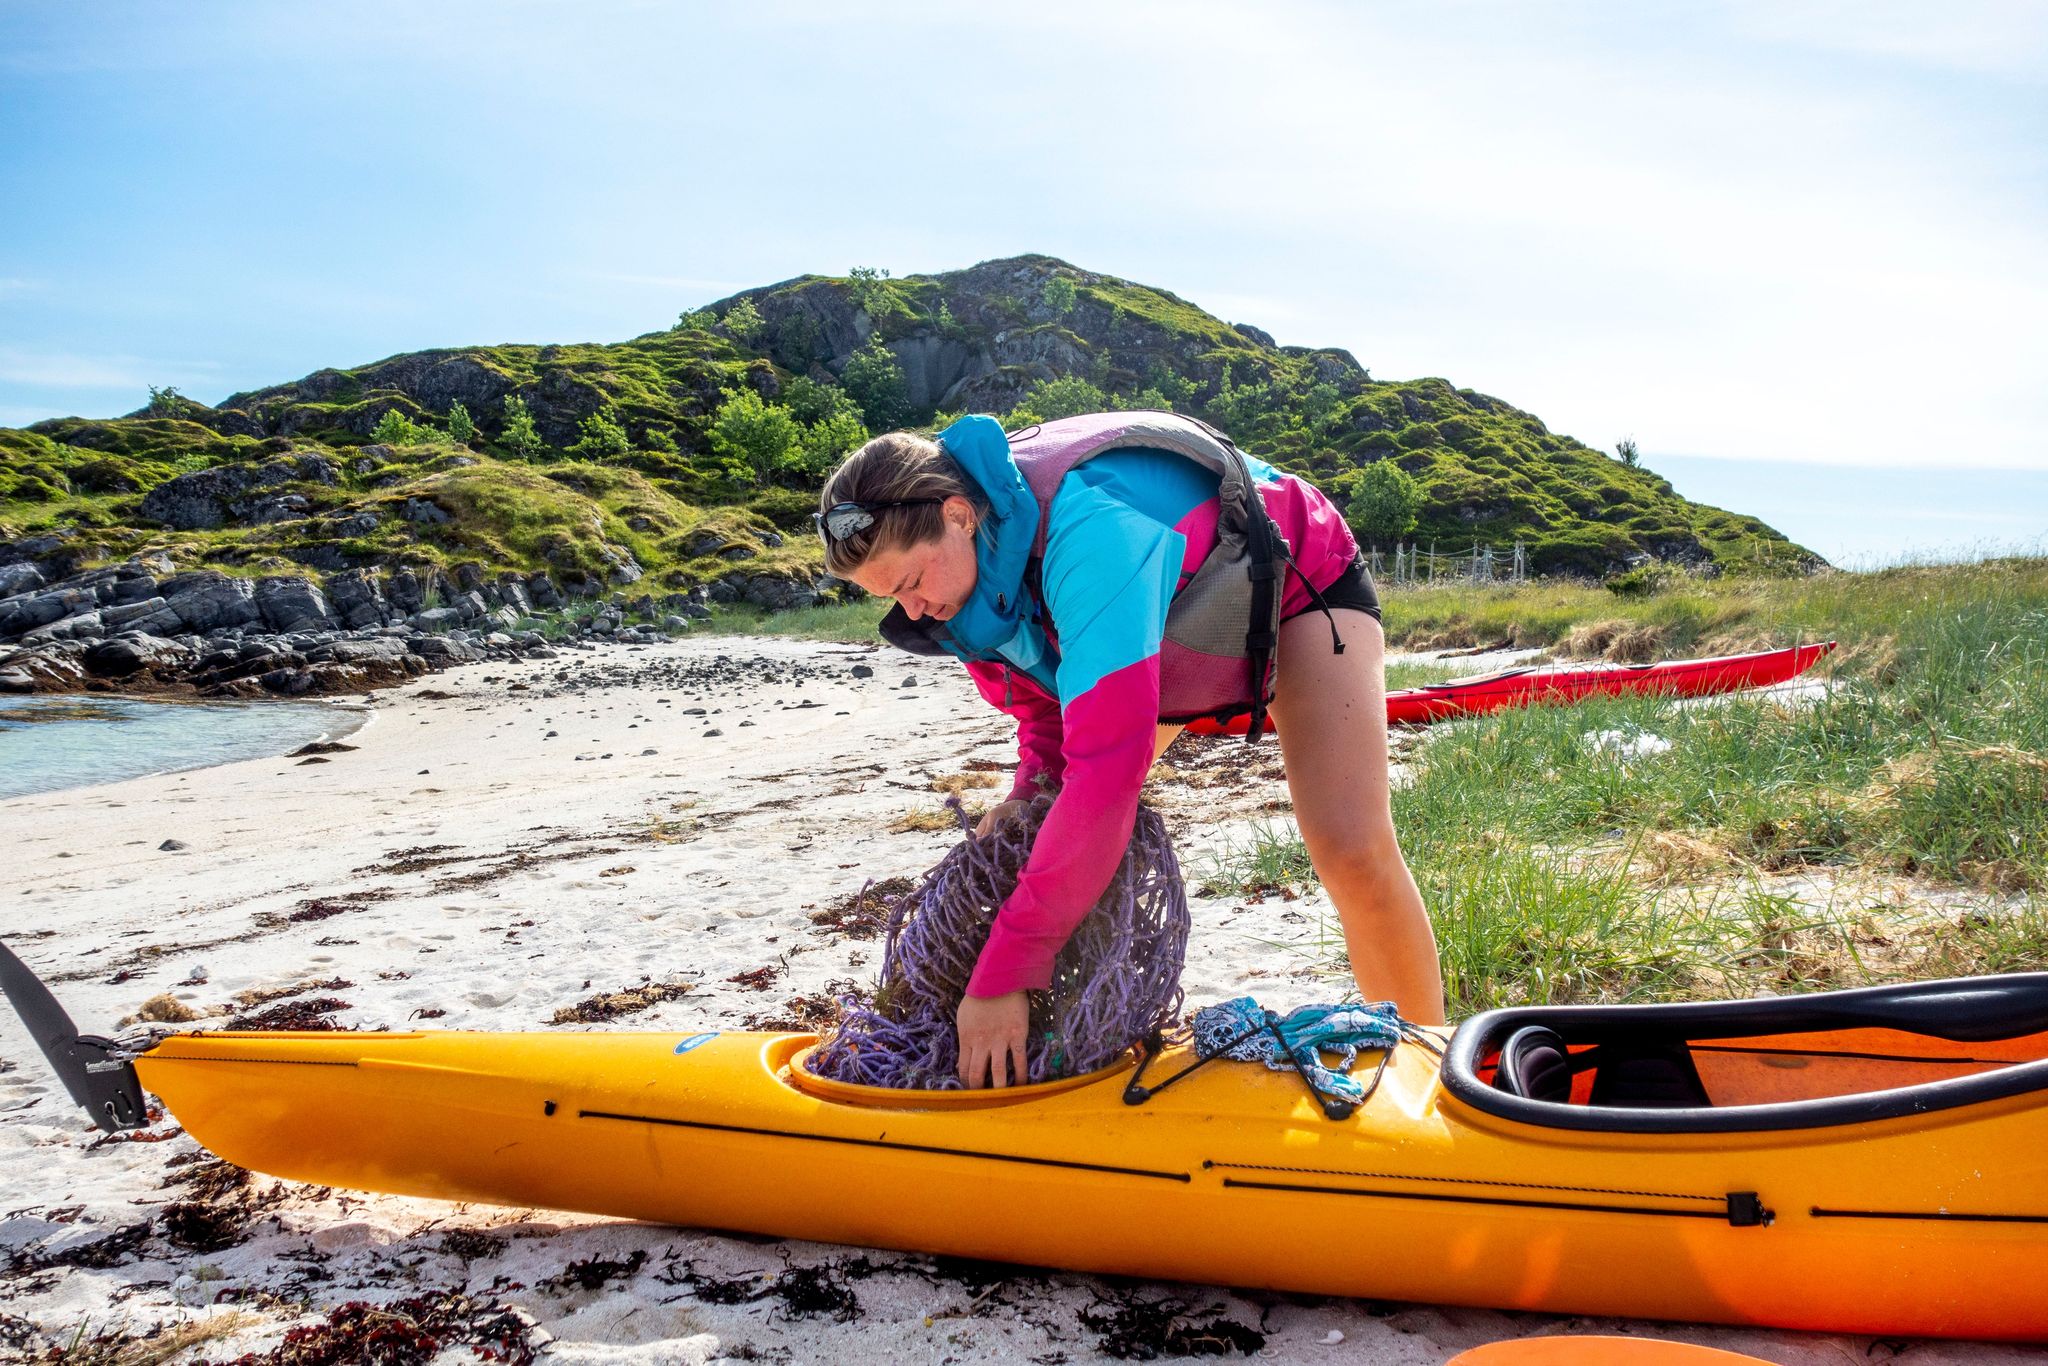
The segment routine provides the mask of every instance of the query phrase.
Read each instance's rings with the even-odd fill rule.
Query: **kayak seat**
[[[1709,1107],[1711,1103],[1689,1049],[1681,1043],[1629,1047],[1625,1052],[1610,1044],[1602,1047],[1589,1101],[1591,1105],[1639,1109],[1688,1109]]]
[[[1568,1049],[1562,1037],[1552,1030],[1541,1026],[1526,1026],[1514,1032],[1502,1046],[1493,1083],[1495,1088],[1527,1099],[1566,1104],[1570,1097],[1573,1071]]]

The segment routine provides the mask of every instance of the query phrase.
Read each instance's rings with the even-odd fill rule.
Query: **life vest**
[[[1068,472],[1109,450],[1141,448],[1179,454],[1218,478],[1219,511],[1215,544],[1191,578],[1178,589],[1169,607],[1160,651],[1161,719],[1177,723],[1207,717],[1226,719],[1250,711],[1249,739],[1257,739],[1270,698],[1281,605],[1280,574],[1289,552],[1257,489],[1257,479],[1246,458],[1222,432],[1196,419],[1169,412],[1139,410],[1078,416],[1035,425],[1007,435],[1007,461],[994,449],[974,451],[976,438],[986,443],[991,419],[967,418],[940,435],[940,444],[991,497],[996,542],[982,562],[999,573],[1021,564],[1023,591],[984,591],[984,583],[953,620],[911,622],[899,606],[881,624],[885,639],[920,654],[942,649],[965,658],[992,658],[1022,625],[1028,595],[1041,617],[1050,617],[1037,589],[1055,495]]]

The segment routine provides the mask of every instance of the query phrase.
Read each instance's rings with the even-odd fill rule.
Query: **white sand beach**
[[[977,699],[963,671],[868,647],[726,637],[458,668],[375,697],[375,717],[333,754],[260,760],[0,801],[9,865],[0,882],[0,934],[53,988],[85,1032],[109,1032],[164,993],[217,1026],[236,1014],[315,1007],[351,1028],[696,1030],[787,1025],[833,983],[872,975],[882,946],[813,924],[812,912],[876,879],[921,873],[958,837],[933,820],[950,785],[977,803],[1014,758],[1011,724]],[[1473,1345],[1526,1334],[1621,1332],[1710,1344],[1789,1364],[2019,1362],[2023,1348],[1871,1340],[1330,1299],[944,1264],[919,1255],[731,1236],[553,1212],[456,1205],[304,1187],[259,1176],[210,1200],[228,1230],[209,1251],[127,1231],[193,1196],[196,1144],[164,1122],[141,1139],[104,1140],[69,1101],[16,1019],[0,1011],[0,1352],[37,1356],[53,1341],[208,1321],[221,1332],[175,1360],[232,1360],[345,1302],[452,1292],[497,1299],[536,1319],[561,1362],[922,1361],[1077,1363],[1111,1360],[1099,1325],[1168,1301],[1257,1331],[1263,1360],[1436,1364]],[[1199,897],[1184,987],[1192,1004],[1252,993],[1274,1008],[1339,997],[1349,982],[1318,967],[1317,942],[1336,929],[1320,896],[1247,902]],[[1287,818],[1277,746],[1182,740],[1154,792],[1190,875],[1254,821]],[[669,1000],[601,1024],[550,1025],[558,1010],[648,983],[688,985]],[[1329,1228],[1333,1245],[1372,1246],[1370,1221]],[[762,1297],[721,1304],[710,1284],[758,1284]]]

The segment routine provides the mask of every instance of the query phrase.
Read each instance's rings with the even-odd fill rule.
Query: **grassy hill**
[[[1444,545],[1525,543],[1535,571],[1603,576],[1650,558],[1712,571],[1771,572],[1813,567],[1818,559],[1753,518],[1687,502],[1660,477],[1548,430],[1538,417],[1438,378],[1378,382],[1344,350],[1278,346],[1254,325],[1228,323],[1165,291],[1030,255],[930,276],[809,276],[736,294],[659,331],[614,344],[480,346],[418,352],[229,397],[213,408],[164,390],[142,411],[110,420],[65,418],[0,432],[0,537],[64,536],[81,563],[159,547],[234,573],[397,565],[548,571],[570,585],[687,588],[736,572],[809,578],[820,563],[806,521],[822,473],[871,431],[942,424],[963,411],[993,412],[1015,423],[1106,407],[1172,408],[1214,421],[1250,451],[1307,476],[1346,503],[1369,465],[1389,460],[1418,481],[1422,497],[1412,538]]]

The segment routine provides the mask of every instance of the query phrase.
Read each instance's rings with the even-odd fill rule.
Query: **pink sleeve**
[[[1018,721],[1019,760],[1009,798],[1027,800],[1037,795],[1039,775],[1044,775],[1057,786],[1065,772],[1062,751],[1063,727],[1058,703],[1027,675],[997,663],[969,661],[965,664],[985,700]]]
[[[982,998],[1049,986],[1057,953],[1109,884],[1130,841],[1143,782],[1153,760],[1160,686],[1159,658],[1156,653],[1104,677],[1066,706],[1063,717],[1065,782],[1037,836],[1023,875],[998,915],[967,988],[967,994]]]

